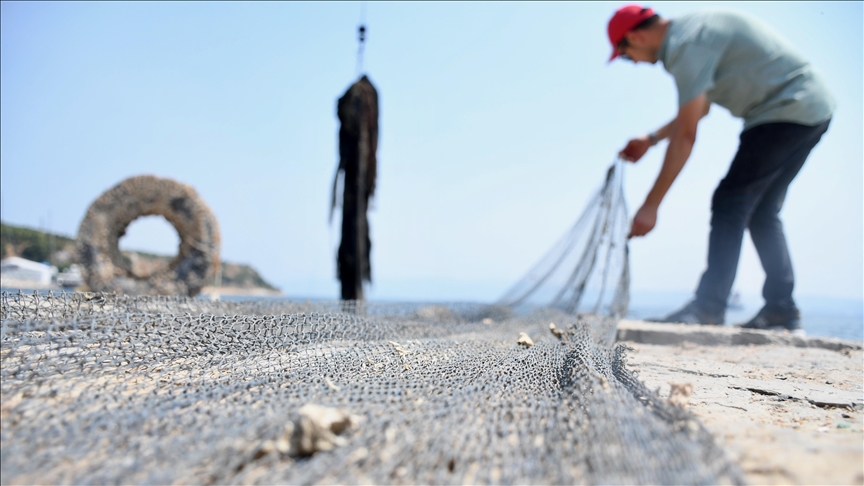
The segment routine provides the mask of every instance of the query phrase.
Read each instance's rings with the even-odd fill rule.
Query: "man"
[[[661,18],[651,9],[632,4],[617,10],[607,26],[613,52],[610,61],[616,58],[653,64],[659,60],[674,78],[678,89],[678,112],[675,119],[650,134],[630,140],[619,156],[634,163],[661,140],[669,140],[662,168],[646,200],[634,216],[630,237],[644,236],[654,228],[660,203],[690,156],[696,137],[698,124],[714,102],[745,121],[738,150],[724,179],[720,182],[713,195],[707,269],[702,276],[693,302],[659,321],[723,325],[726,305],[736,271],[744,232],[748,228],[766,274],[763,290],[765,305],[753,319],[741,326],[746,328],[784,330],[801,334],[800,313],[792,297],[794,275],[779,214],[789,185],[829,125],[835,103],[823,81],[797,52],[762,22],[731,12],[701,12],[670,19]]]

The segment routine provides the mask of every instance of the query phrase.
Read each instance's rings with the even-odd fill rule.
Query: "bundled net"
[[[660,400],[626,368],[625,347],[613,345],[615,320],[593,316],[574,316],[557,309],[538,309],[523,315],[503,307],[474,304],[438,305],[284,301],[213,302],[179,297],[131,297],[97,294],[0,294],[2,309],[2,414],[0,420],[2,483],[293,484],[322,483],[407,484],[741,483],[741,474],[691,413]]]
[[[623,189],[623,160],[619,158],[609,168],[605,182],[589,202],[582,214],[574,225],[541,259],[535,266],[499,300],[502,305],[519,307],[542,305],[560,309],[571,314],[580,311],[620,318],[627,314],[629,302],[629,265],[627,239],[629,228],[629,221]]]

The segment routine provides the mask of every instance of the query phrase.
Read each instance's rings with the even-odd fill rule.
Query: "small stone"
[[[517,344],[520,344],[526,346],[526,347],[530,347],[534,345],[534,341],[525,333],[521,332],[518,339],[517,340]]]
[[[275,450],[276,450],[275,442],[272,440],[267,440],[262,443],[260,447],[260,450],[263,454],[267,454]]]
[[[839,422],[836,427],[838,428],[845,429],[850,428],[851,426],[851,424],[844,422]]]
[[[319,451],[329,451],[335,447],[347,444],[347,440],[344,436],[346,432],[355,428],[360,418],[344,410],[325,407],[312,404],[307,404],[299,409],[299,418],[297,422],[291,429],[293,433],[290,451],[291,455],[304,456],[311,455]],[[281,444],[277,439],[276,446],[279,450]],[[286,426],[286,436],[290,429]]]
[[[286,454],[290,452],[291,446],[289,440],[283,436],[273,443],[273,447],[278,451]]]
[[[672,405],[678,406],[683,408],[687,406],[692,395],[693,391],[693,383],[688,383],[678,384],[674,383],[670,383],[670,394],[667,402]]]

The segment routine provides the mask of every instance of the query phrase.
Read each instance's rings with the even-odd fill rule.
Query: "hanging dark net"
[[[363,282],[372,282],[371,258],[371,240],[367,213],[370,198],[375,194],[377,170],[378,116],[378,92],[365,74],[347,90],[337,103],[337,114],[340,121],[339,148],[340,157],[333,183],[331,201],[330,220],[337,206],[341,205],[342,213],[341,241],[337,255],[337,276],[341,284],[341,299],[346,300],[363,300]],[[342,187],[341,200],[338,193],[340,179]]]
[[[519,314],[506,307],[472,304],[435,305],[340,302],[301,303],[282,300],[215,302],[179,297],[134,297],[82,293],[53,295],[2,292],[0,456],[3,484],[333,484],[476,484],[557,484],[600,483],[697,484],[740,483],[743,477],[690,412],[662,401],[626,368],[625,347],[613,345],[615,319],[592,316],[576,316],[552,307]]]
[[[629,231],[629,221],[623,189],[623,160],[617,159],[609,169],[603,185],[592,198],[579,218],[569,231],[543,256],[539,262],[500,299],[499,304],[517,308],[544,306],[555,308],[571,314],[582,312],[618,318],[626,316],[629,303],[629,263],[627,239]]]

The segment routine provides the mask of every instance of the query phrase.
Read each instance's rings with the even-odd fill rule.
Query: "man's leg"
[[[751,217],[765,200],[765,205],[757,225],[757,239],[765,235],[764,241],[773,240],[763,249],[770,252],[777,248],[778,240],[777,235],[778,229],[785,250],[785,239],[782,235],[782,227],[768,220],[769,208],[781,205],[788,185],[800,169],[807,155],[827,128],[827,123],[822,126],[814,127],[785,123],[772,123],[758,126],[741,133],[739,149],[726,176],[717,187],[712,200],[711,232],[709,238],[708,267],[702,277],[696,295],[696,304],[703,312],[722,315],[725,311],[727,301],[737,269],[744,229],[750,225]],[[785,266],[781,255],[776,261],[770,261],[768,265],[791,269],[791,263]],[[789,278],[778,273],[772,282]],[[767,201],[765,196],[771,192],[774,201]],[[788,262],[788,250],[784,256]],[[778,291],[783,292],[780,284]]]
[[[708,265],[700,280],[695,300],[683,308],[665,317],[662,321],[708,324],[723,324],[728,297],[736,273],[744,232],[753,210],[782,167],[782,158],[771,152],[772,144],[765,143],[770,130],[769,125],[762,125],[741,133],[739,147],[727,174],[715,190],[712,200],[711,230],[709,236]]]
[[[827,129],[829,121],[817,127],[813,127],[807,132],[796,131],[803,141],[798,150],[790,156],[789,163],[768,189],[752,214],[748,227],[766,276],[763,292],[767,311],[772,312],[780,318],[784,316],[797,318],[798,310],[792,297],[794,285],[794,274],[779,213],[784,203],[789,184],[797,175],[810,153]]]

